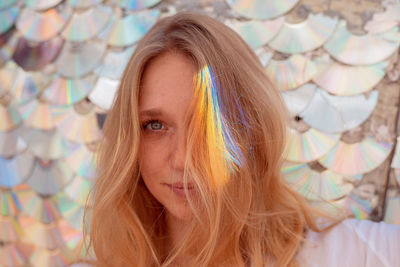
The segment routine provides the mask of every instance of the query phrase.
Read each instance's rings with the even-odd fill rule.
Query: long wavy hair
[[[297,266],[296,255],[308,229],[320,232],[329,229],[344,219],[331,216],[313,206],[283,180],[281,170],[285,148],[286,127],[289,117],[279,92],[273,87],[256,55],[240,36],[220,21],[203,14],[191,12],[182,12],[159,20],[139,42],[124,72],[116,98],[103,126],[104,136],[99,146],[97,159],[98,177],[90,196],[93,201],[89,225],[91,231],[83,230],[89,240],[87,250],[95,252],[95,266],[167,266],[183,255],[187,255],[187,266],[263,266],[273,262],[278,266]],[[211,129],[216,126],[209,123],[212,114],[203,111],[205,105],[213,104],[201,97],[200,90],[196,93],[191,108],[191,116],[188,120],[184,182],[190,177],[200,192],[195,199],[188,199],[194,215],[180,245],[174,248],[168,248],[164,241],[166,229],[164,208],[151,194],[142,180],[138,161],[141,132],[138,113],[138,102],[142,75],[149,61],[165,52],[179,52],[191,59],[200,73],[206,69],[211,71],[213,85],[218,92],[220,127],[229,134],[229,140],[236,150],[235,155],[240,158],[240,168],[232,168],[227,173],[222,149],[218,151],[210,143],[213,137]],[[317,218],[324,218],[331,222],[330,227],[320,228]],[[194,87],[201,86],[203,78],[194,80]],[[222,184],[220,176],[223,172],[225,178]]]

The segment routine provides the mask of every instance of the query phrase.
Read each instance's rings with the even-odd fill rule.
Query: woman
[[[292,266],[310,264],[330,266],[323,257],[345,252],[344,246],[351,245],[347,250],[350,254],[354,245],[359,245],[360,253],[368,252],[369,246],[355,238],[352,244],[344,243],[347,237],[350,242],[356,235],[351,229],[359,224],[370,229],[390,231],[392,240],[400,239],[400,231],[398,227],[369,222],[361,222],[343,217],[333,218],[309,205],[304,198],[284,183],[281,177],[282,154],[284,150],[287,115],[278,91],[273,88],[254,52],[236,33],[217,20],[197,13],[180,13],[158,21],[137,45],[135,52],[125,70],[118,93],[104,125],[104,138],[99,150],[98,167],[98,178],[94,187],[94,205],[91,219],[90,244],[95,252],[98,266],[264,266],[274,262],[276,266]],[[396,253],[385,252],[387,263],[394,259]],[[313,241],[321,242],[317,248],[312,247]],[[361,264],[361,253],[354,263]],[[325,228],[318,224],[318,220],[325,222]],[[376,260],[372,254],[368,253],[370,260]],[[342,265],[340,261],[331,266]]]

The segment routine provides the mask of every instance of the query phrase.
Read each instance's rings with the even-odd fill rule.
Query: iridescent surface
[[[122,50],[114,50],[108,49],[108,50],[100,66],[97,67],[94,71],[97,75],[102,76],[115,80],[119,80],[123,73],[129,60],[134,52],[135,46],[131,46]]]
[[[0,10],[0,34],[1,34],[5,32],[11,28],[14,24],[15,21],[19,14],[20,10],[19,8],[15,7],[11,7],[11,8]]]
[[[0,156],[5,158],[9,158],[17,155],[24,151],[27,147],[27,143],[21,138],[22,133],[26,130],[23,126],[21,126],[9,131],[0,131]]]
[[[12,61],[8,61],[7,64],[0,68],[0,97],[6,94],[12,87],[15,82],[15,78],[18,70],[18,66]]]
[[[284,20],[283,16],[277,19],[266,21],[256,21],[254,20],[248,21],[228,20],[224,22],[233,29],[254,49],[258,48],[268,43],[279,31],[282,27]]]
[[[16,3],[17,3],[17,0],[2,0],[0,3],[0,9],[3,9],[8,8],[12,6]]]
[[[36,156],[42,159],[47,160],[53,160],[60,159],[64,156],[65,150],[65,141],[64,139],[57,129],[47,130],[45,131],[33,128],[28,128],[30,129],[25,129],[25,132],[21,134],[23,140],[29,144],[29,151]]]
[[[314,95],[317,88],[316,84],[308,83],[294,90],[282,91],[281,90],[281,94],[285,102],[286,106],[289,111],[291,116],[293,117],[297,115],[303,111],[308,106]]]
[[[22,121],[21,117],[17,109],[14,104],[10,104],[6,106],[0,104],[0,131],[9,131],[17,127]]]
[[[328,39],[334,31],[338,21],[337,18],[333,18],[319,14],[316,15],[310,14],[307,19],[299,23],[289,23],[285,21],[282,28],[269,44],[269,46],[278,51],[285,53],[295,54],[313,50],[323,45]]]
[[[54,105],[71,105],[80,101],[87,96],[94,86],[97,78],[96,75],[90,74],[81,78],[68,79],[61,77],[56,77],[46,89],[43,93],[43,98],[48,102]]]
[[[162,0],[111,0],[116,4],[117,4],[121,7],[128,10],[139,10],[151,7],[158,4]]]
[[[318,201],[325,200],[335,200],[344,197],[350,193],[353,188],[352,184],[348,182],[346,183],[341,175],[336,174],[328,170],[321,172],[314,171],[305,164],[300,164],[286,163],[282,169],[285,180],[298,191],[310,200]]]
[[[388,65],[388,61],[377,63],[372,65],[360,66],[352,66],[341,64],[327,57],[321,58],[314,61],[320,71],[312,78],[314,82],[327,91],[332,94],[344,96],[348,96],[363,93],[373,89],[386,74],[385,70]],[[362,79],[356,79],[353,77],[362,77]]]
[[[37,193],[45,196],[54,195],[59,192],[61,188],[65,186],[73,177],[73,173],[66,163],[60,160],[56,161],[46,161],[37,159],[34,166],[32,173],[26,182]]]
[[[287,12],[297,4],[300,0],[272,0],[268,1],[262,0],[225,0],[235,11],[243,16],[250,18],[257,19],[268,19],[282,15]]]
[[[304,56],[300,55],[294,55],[285,60],[277,60],[271,59],[265,69],[266,73],[273,83],[277,89],[282,91],[294,89],[310,81],[317,71],[315,66],[313,62],[309,59]]]
[[[90,150],[86,145],[74,142],[67,142],[65,148],[65,161],[74,172],[78,175],[86,179],[93,180],[96,176],[96,156],[95,152]]]
[[[49,76],[47,76],[40,72],[26,72],[19,68],[15,77],[15,81],[13,85],[10,89],[11,94],[13,95],[16,103],[21,104],[25,103],[33,99],[50,83],[51,79]]]
[[[107,26],[106,28],[99,36],[106,41],[109,45],[116,46],[128,46],[132,45],[142,38],[144,35],[156,21],[160,14],[160,10],[148,10],[144,11],[141,11],[134,14],[130,15],[120,18],[113,17],[110,26]]]
[[[102,134],[98,126],[97,121],[96,114],[93,109],[85,114],[80,114],[76,112],[74,108],[63,107],[52,107],[52,113],[57,127],[64,137],[69,140],[80,143],[91,143],[97,141],[101,138]]]
[[[335,32],[331,38],[324,44],[324,48],[329,52],[332,57],[343,63],[353,65],[364,65],[375,64],[385,60],[390,56],[398,49],[400,42],[400,33],[397,27],[392,29],[391,31],[378,34],[354,35],[347,30],[346,22],[342,20],[339,23]]]
[[[284,155],[286,160],[296,162],[306,163],[317,159],[328,153],[339,141],[340,135],[336,134],[323,133],[315,129],[311,128],[304,133],[300,133],[293,129],[289,128],[288,133],[288,141],[285,154]]]
[[[41,42],[35,45],[33,45],[27,40],[23,38],[19,38],[16,48],[13,55],[13,59],[19,66],[28,71],[39,70],[43,68],[54,60],[60,51],[64,43],[63,39],[59,37],[56,37],[49,40],[50,41]]]
[[[50,105],[44,102],[40,101],[36,99],[32,99],[32,100],[20,105],[19,107],[19,111],[22,117],[25,121],[25,125],[35,128],[43,130],[50,130],[55,128],[54,120],[51,113]]]
[[[85,75],[92,71],[101,61],[104,54],[106,50],[107,45],[105,43],[97,41],[92,41],[88,42],[82,42],[78,43],[72,42],[66,42],[62,50],[55,63],[58,69],[59,74],[65,77],[69,78],[80,77]]]
[[[86,8],[94,6],[99,4],[103,2],[105,0],[67,0],[68,4],[76,8]]]
[[[50,39],[54,37],[64,28],[66,23],[71,15],[71,8],[65,5],[61,5],[56,8],[49,9],[43,12],[38,12],[28,8],[24,8],[21,12],[16,23],[16,26],[18,30],[26,39],[37,42],[45,41]]]
[[[26,6],[32,9],[39,10],[45,10],[54,7],[63,1],[61,0],[24,0]]]
[[[304,111],[298,115],[310,126],[321,131],[329,133],[340,133],[355,128],[364,122],[371,114],[375,108],[378,100],[378,91],[374,90],[367,96],[363,95],[347,96],[333,96],[322,90],[318,89],[310,103]]]
[[[29,152],[25,152],[15,157],[8,159],[0,157],[0,170],[1,168],[0,177],[0,186],[8,188],[17,186],[19,184],[25,181],[31,173],[32,171],[34,160],[33,156]]]
[[[388,156],[392,148],[392,144],[384,142],[376,142],[372,137],[368,136],[359,143],[349,144],[342,142],[338,142],[329,152],[318,161],[327,168],[337,173],[348,175],[350,175],[369,172],[374,169],[382,163]]]
[[[110,21],[111,17],[112,9],[110,6],[98,6],[94,8],[81,13],[74,13],[65,28],[61,34],[64,38],[70,41],[85,41],[90,39],[97,35],[106,25]]]

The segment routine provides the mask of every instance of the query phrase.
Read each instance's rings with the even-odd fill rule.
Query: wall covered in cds
[[[1,0],[0,5],[0,266],[77,266],[82,258],[82,218],[84,209],[91,209],[86,197],[96,179],[95,164],[96,147],[102,136],[102,124],[119,85],[120,78],[137,42],[158,19],[182,10],[201,10],[225,23],[239,33],[256,52],[273,84],[280,90],[291,116],[285,163],[282,170],[284,179],[313,203],[335,212],[334,206],[358,218],[400,224],[400,139],[399,120],[400,78],[399,47],[400,43],[400,1],[286,0],[195,0]],[[320,199],[328,200],[332,205],[328,205]]]

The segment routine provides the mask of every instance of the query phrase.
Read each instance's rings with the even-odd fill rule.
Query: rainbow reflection
[[[205,134],[207,151],[211,169],[211,175],[214,186],[219,186],[225,184],[229,178],[229,171],[232,173],[238,170],[243,165],[243,155],[241,150],[234,138],[232,133],[229,128],[221,99],[221,92],[219,89],[217,80],[212,69],[206,64],[194,77],[195,87],[199,102],[196,112],[200,117],[198,128]],[[241,116],[242,118],[243,112],[237,104]]]

